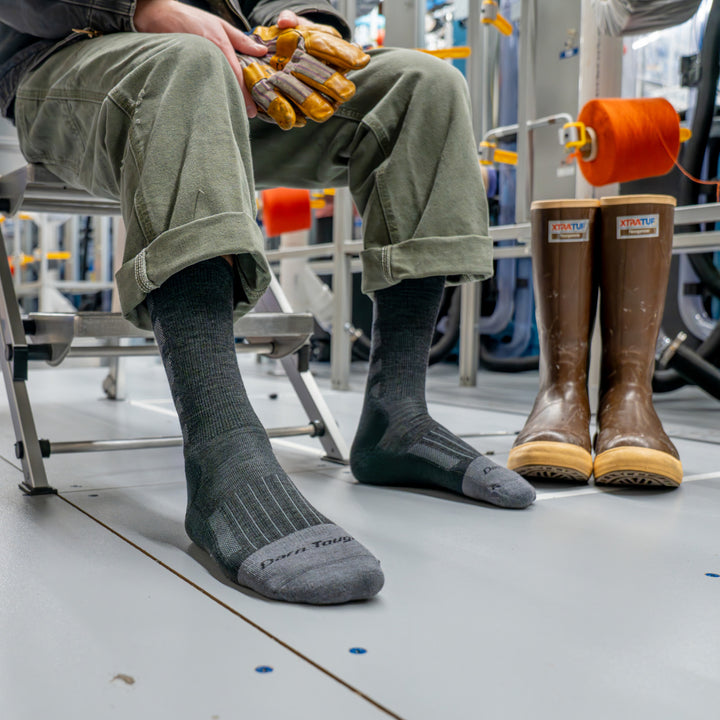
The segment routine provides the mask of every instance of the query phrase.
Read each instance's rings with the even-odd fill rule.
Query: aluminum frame
[[[19,487],[28,494],[52,493],[43,459],[55,453],[101,451],[181,445],[182,438],[143,438],[55,443],[39,438],[27,389],[28,369],[30,360],[42,360],[57,366],[68,356],[117,356],[157,354],[156,345],[123,345],[124,338],[151,338],[153,334],[138,329],[116,313],[36,313],[22,317],[11,272],[5,239],[0,228],[0,337],[3,349],[0,359],[16,441],[16,456],[21,461],[24,479]],[[313,319],[310,313],[294,313],[273,274],[270,287],[258,305],[259,312],[251,312],[235,324],[235,334],[244,340],[235,346],[238,351],[258,352],[279,359],[309,419],[308,425],[266,429],[270,438],[308,435],[319,439],[326,453],[325,459],[343,464],[348,464],[349,451],[332,415],[307,367],[308,341],[313,329]],[[28,165],[0,178],[0,209],[9,214],[24,210],[95,215],[119,215],[119,203],[91,196],[68,186],[40,166]],[[115,340],[114,344],[76,347],[73,343],[79,337]]]

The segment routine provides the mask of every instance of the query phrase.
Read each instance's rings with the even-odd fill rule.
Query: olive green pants
[[[461,74],[444,62],[412,50],[378,50],[366,69],[351,74],[358,92],[327,122],[285,132],[261,120],[248,121],[238,84],[219,48],[198,36],[120,33],[82,41],[60,50],[22,80],[14,110],[22,151],[30,162],[42,164],[67,182],[97,195],[120,200],[127,232],[123,263],[116,276],[123,314],[139,326],[150,327],[144,297],[180,269],[216,255],[231,255],[245,296],[235,309],[238,316],[248,311],[265,291],[270,278],[261,231],[256,222],[255,187],[290,186],[312,188],[348,186],[364,222],[363,291],[370,293],[411,277],[447,276],[449,284],[486,278],[492,271],[492,246],[487,234],[487,208],[472,131],[467,88]]]

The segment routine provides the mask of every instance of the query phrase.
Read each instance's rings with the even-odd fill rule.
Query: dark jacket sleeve
[[[314,2],[303,2],[296,0],[239,0],[244,15],[248,18],[251,25],[269,25],[274,24],[280,12],[285,9],[290,10],[315,22],[331,25],[340,31],[347,40],[351,37],[351,32],[347,23],[344,19],[327,0],[318,0]]]
[[[80,29],[90,28],[104,34],[109,33],[134,30],[132,20],[137,0],[0,0],[0,21],[21,33],[43,39],[57,39],[68,35],[73,28]]]

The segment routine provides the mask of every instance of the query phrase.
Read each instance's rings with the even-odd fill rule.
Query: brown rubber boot
[[[523,476],[575,482],[588,482],[593,467],[589,432],[590,414],[587,386],[588,347],[596,300],[593,266],[595,222],[599,202],[592,200],[553,200],[534,202],[531,208],[533,275],[540,349],[540,388],[532,410],[510,453],[507,466]]]
[[[603,343],[598,418],[598,433],[595,439],[594,477],[597,484],[617,484],[678,486],[682,480],[682,466],[676,449],[664,431],[652,403],[652,381],[656,343],[663,311],[671,258],[675,198],[663,195],[631,195],[601,199],[600,236],[601,240],[600,317]]]

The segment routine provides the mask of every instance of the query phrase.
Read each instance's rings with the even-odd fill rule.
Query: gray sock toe
[[[238,583],[248,587],[267,597],[283,601],[315,604],[337,604],[357,600],[369,599],[378,593],[384,584],[384,577],[379,562],[365,547],[336,524],[327,523],[302,530],[280,539],[262,548],[251,555],[242,563],[237,574]]]
[[[506,508],[522,509],[532,504],[536,496],[533,486],[516,473],[492,462],[483,456],[479,456],[466,469],[462,483],[462,492],[466,496]]]

